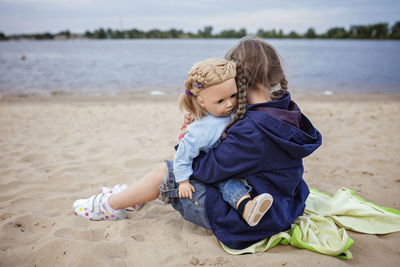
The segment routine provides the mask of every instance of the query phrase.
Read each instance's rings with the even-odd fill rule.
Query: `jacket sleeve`
[[[175,179],[178,183],[189,179],[192,174],[192,162],[195,157],[197,157],[206,144],[207,139],[203,133],[201,128],[196,125],[191,125],[195,127],[190,127],[190,130],[188,129],[185,135],[181,140],[178,147],[174,157],[173,166]]]
[[[249,121],[244,119],[244,120],[238,122],[228,131],[226,139],[216,148],[205,153],[201,153],[198,157],[194,159],[192,167],[193,171],[192,178],[196,179],[204,183],[209,184],[223,181],[232,178],[245,178],[247,175],[258,172],[261,168],[264,157],[264,148],[261,136],[257,128]]]

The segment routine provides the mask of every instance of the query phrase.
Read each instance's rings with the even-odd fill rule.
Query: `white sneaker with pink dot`
[[[127,215],[125,210],[114,210],[108,206],[108,197],[111,196],[104,193],[100,193],[91,197],[87,199],[80,199],[76,200],[73,204],[73,210],[76,215],[85,218],[89,220],[97,221],[104,220],[115,220],[126,219]]]

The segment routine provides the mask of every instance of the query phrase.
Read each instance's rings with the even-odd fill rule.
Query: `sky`
[[[333,27],[339,26],[348,29],[350,25],[364,25],[384,22],[393,25],[396,21],[400,21],[400,0],[264,0],[131,0],[0,0],[0,31],[7,35],[13,34],[50,32],[55,33],[66,30],[76,33],[83,33],[87,30],[93,31],[101,27],[114,29],[125,30],[135,28],[147,31],[151,29],[167,30],[172,28],[195,32],[207,26],[213,26],[213,34],[228,29],[238,30],[244,28],[250,33],[256,33],[259,28],[266,30],[282,29],[286,34],[293,30],[299,33],[304,33],[310,27],[314,28],[317,33],[322,33]]]

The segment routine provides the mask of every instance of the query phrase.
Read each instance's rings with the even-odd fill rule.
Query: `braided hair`
[[[181,94],[179,101],[179,106],[182,111],[184,109],[192,113],[194,118],[199,119],[207,115],[207,111],[198,103],[197,96],[200,91],[214,85],[222,83],[230,79],[235,78],[236,74],[236,66],[235,62],[225,59],[211,58],[194,64],[187,76],[185,83],[185,92]]]
[[[227,52],[225,58],[235,61],[237,66],[237,75],[236,80],[238,89],[239,101],[239,107],[242,103],[243,107],[237,109],[232,122],[225,128],[225,134],[231,125],[245,116],[247,101],[241,98],[246,98],[247,92],[260,85],[267,90],[269,90],[264,93],[268,93],[273,101],[282,100],[288,93],[288,83],[285,75],[283,71],[279,56],[273,46],[258,37],[248,36],[241,40]],[[276,88],[279,84],[280,88]]]
[[[243,119],[246,113],[247,101],[247,81],[244,75],[241,64],[242,63],[238,62],[236,64],[236,78],[235,78],[238,90],[238,105],[236,111],[232,120],[226,127],[223,134],[222,139],[225,139],[227,130],[236,122],[239,120]]]

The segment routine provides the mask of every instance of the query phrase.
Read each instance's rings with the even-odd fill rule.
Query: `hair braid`
[[[229,50],[225,56],[227,59],[239,61],[242,63],[242,69],[247,79],[247,88],[250,93],[257,85],[261,85],[266,89],[266,93],[270,94],[272,101],[277,101],[283,99],[288,93],[288,83],[284,72],[282,66],[279,54],[272,45],[257,37],[253,36],[247,36],[241,40],[233,47]]]
[[[273,101],[277,101],[283,99],[288,93],[288,83],[285,77],[284,76],[280,82],[280,89],[274,90],[271,93],[271,98]]]
[[[179,101],[179,106],[182,111],[183,109],[192,113],[195,119],[199,119],[207,115],[207,110],[198,103],[197,96],[200,91],[214,85],[220,84],[236,76],[236,65],[234,61],[217,58],[212,58],[199,62],[195,63],[189,72],[186,80],[184,84],[185,86],[185,92],[181,94]]]
[[[247,106],[247,79],[245,78],[241,63],[240,62],[236,62],[236,80],[238,91],[238,105],[236,111],[232,120],[226,127],[222,136],[222,139],[225,139],[226,133],[229,128],[236,122],[239,120],[243,119],[245,115]]]
[[[285,77],[281,80],[280,85],[281,85],[281,89],[285,90],[286,92],[288,89],[288,83]]]

